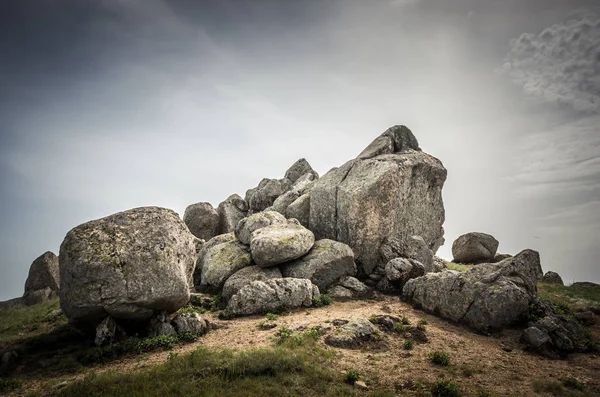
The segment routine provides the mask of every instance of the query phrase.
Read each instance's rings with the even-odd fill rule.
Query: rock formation
[[[309,226],[318,239],[326,238],[346,243],[353,249],[356,262],[362,274],[370,275],[376,267],[387,264],[381,257],[381,248],[385,237],[403,240],[412,236],[420,236],[434,254],[443,242],[443,224],[445,216],[441,192],[447,173],[441,162],[419,149],[416,139],[405,126],[396,126],[387,130],[356,158],[330,171],[315,182],[310,192],[310,203]]]
[[[48,251],[33,261],[30,267],[28,277],[25,284],[25,291],[21,301],[27,306],[39,303],[45,300],[54,298],[58,296],[60,283],[59,264],[58,257],[53,253]]]
[[[145,321],[161,310],[171,314],[189,301],[189,287],[194,269],[195,251],[195,239],[176,213],[171,210],[155,207],[144,207],[126,211],[80,225],[68,232],[60,248],[59,262],[60,272],[60,301],[62,310],[71,323],[83,328],[96,327],[108,314],[115,319]]]
[[[403,299],[427,311],[448,319],[465,324],[479,331],[486,331],[500,329],[517,323],[528,317],[530,305],[537,297],[536,283],[541,273],[541,267],[538,252],[526,250],[497,264],[485,264],[477,266],[463,273],[447,270],[440,273],[429,273],[425,276],[408,280],[403,289]]]

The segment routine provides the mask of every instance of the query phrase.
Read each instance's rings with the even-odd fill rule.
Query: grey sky
[[[486,231],[499,238],[501,252],[514,253],[525,248],[539,249],[544,269],[560,271],[566,281],[581,280],[600,281],[600,133],[599,11],[597,1],[543,0],[452,0],[212,1],[120,0],[90,1],[10,0],[0,4],[0,253],[0,300],[21,295],[30,262],[47,249],[56,252],[66,232],[80,223],[132,207],[158,204],[182,212],[189,203],[207,200],[215,205],[234,192],[242,194],[265,177],[280,177],[295,160],[304,156],[321,174],[357,155],[371,140],[393,124],[407,124],[418,138],[423,149],[441,159],[450,173],[444,189],[447,243],[438,254],[449,259],[451,243],[458,235],[470,231]]]

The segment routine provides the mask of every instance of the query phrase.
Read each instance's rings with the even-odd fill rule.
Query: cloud
[[[539,35],[525,33],[510,42],[511,47],[502,70],[521,86],[526,93],[543,101],[568,107],[578,111],[596,113],[600,112],[600,45],[600,15],[591,14],[546,28]]]

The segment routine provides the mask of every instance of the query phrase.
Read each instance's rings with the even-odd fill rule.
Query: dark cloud
[[[600,15],[591,14],[546,28],[538,35],[526,33],[511,42],[511,47],[503,70],[521,86],[526,93],[545,102],[555,103],[583,112],[600,113]]]

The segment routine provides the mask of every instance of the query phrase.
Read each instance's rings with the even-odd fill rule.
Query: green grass
[[[48,332],[59,326],[66,324],[67,320],[62,314],[58,316],[51,316],[51,313],[59,309],[59,303],[58,299],[53,299],[39,304],[27,307],[18,307],[0,311],[0,349],[10,346],[36,335],[40,335]]]
[[[540,299],[551,301],[560,307],[564,307],[572,312],[585,311],[585,310],[600,311],[600,286],[593,287],[575,286],[563,286],[559,284],[545,283],[538,282],[537,286]]]
[[[227,349],[211,349],[202,346],[190,354],[170,356],[167,362],[147,370],[127,372],[110,372],[89,376],[68,386],[55,395],[63,397],[74,397],[78,396],[95,397],[124,396],[132,397],[173,396],[266,396],[279,395],[302,396],[316,395],[323,396],[350,396],[365,395],[344,382],[346,376],[335,372],[331,367],[336,353],[318,346],[315,339],[308,335],[303,337],[299,345],[291,337],[271,347],[239,351]],[[376,395],[394,395],[378,391]]]
[[[459,263],[450,262],[446,265],[449,270],[453,270],[461,272],[465,272],[469,270],[474,266],[472,265],[463,264]]]

